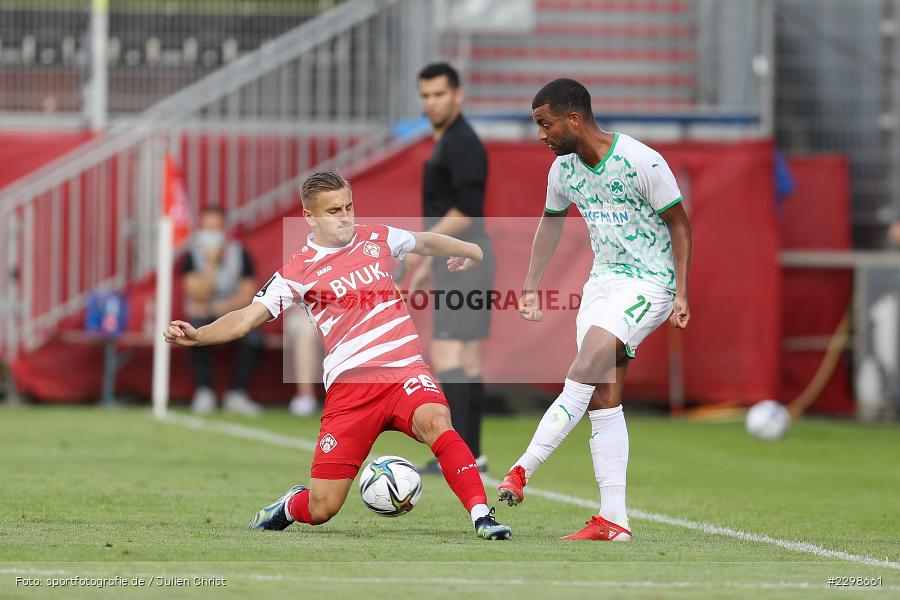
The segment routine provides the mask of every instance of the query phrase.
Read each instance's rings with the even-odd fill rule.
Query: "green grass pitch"
[[[340,515],[321,527],[293,526],[283,532],[251,532],[245,528],[253,513],[292,485],[307,480],[311,453],[282,442],[315,437],[317,419],[297,419],[275,409],[259,419],[212,417],[199,429],[153,419],[147,410],[32,407],[0,409],[0,598],[129,596],[347,598],[427,597],[434,598],[726,598],[897,597],[900,593],[900,429],[815,420],[801,421],[780,444],[764,444],[747,437],[739,423],[698,423],[630,414],[629,506],[632,510],[633,543],[560,542],[558,538],[579,528],[592,512],[576,501],[598,499],[588,452],[588,426],[584,421],[530,483],[530,487],[566,495],[568,499],[531,495],[516,509],[497,504],[497,517],[513,527],[513,540],[491,543],[475,538],[467,515],[440,477],[426,476],[420,505],[404,518],[386,519],[368,512],[353,489]],[[488,418],[484,435],[492,476],[499,479],[527,442],[539,417]],[[428,457],[427,449],[396,433],[386,433],[376,443],[375,453],[402,455],[418,463]],[[49,587],[51,580],[75,577],[145,579],[144,587]],[[788,548],[659,520],[658,515],[786,540]],[[871,588],[827,586],[828,577],[882,577],[880,587]],[[867,563],[817,554],[821,548],[882,562]],[[225,587],[195,585],[193,577],[224,578]],[[800,541],[816,545],[806,553],[791,545]],[[17,577],[42,583],[26,587]]]

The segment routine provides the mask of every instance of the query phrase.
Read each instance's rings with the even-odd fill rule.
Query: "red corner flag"
[[[165,158],[164,189],[163,196],[164,200],[163,215],[171,218],[173,223],[173,245],[176,249],[189,237],[191,229],[191,221],[185,184],[183,176],[173,157],[167,154]]]

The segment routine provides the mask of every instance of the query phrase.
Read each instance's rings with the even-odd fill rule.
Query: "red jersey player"
[[[243,336],[297,302],[315,322],[325,346],[324,373],[326,400],[308,488],[299,484],[256,515],[249,528],[282,530],[295,521],[316,525],[330,520],[342,507],[353,480],[378,435],[384,430],[399,430],[431,447],[452,490],[470,513],[477,536],[491,540],[509,539],[512,530],[494,520],[472,452],[452,426],[449,409],[441,389],[435,384],[422,355],[417,333],[406,307],[393,284],[391,261],[403,259],[410,252],[426,256],[446,256],[450,271],[463,271],[476,267],[484,256],[479,246],[435,233],[414,233],[382,225],[355,225],[351,186],[338,172],[326,171],[309,176],[301,188],[302,213],[314,232],[281,270],[275,273],[247,307],[228,313],[210,325],[196,329],[184,321],[173,321],[164,334],[167,342],[183,346],[222,344]]]

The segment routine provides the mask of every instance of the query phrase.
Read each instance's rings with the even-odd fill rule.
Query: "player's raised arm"
[[[166,342],[176,345],[188,347],[214,345],[227,343],[246,335],[252,330],[271,318],[270,312],[263,304],[254,302],[243,308],[229,312],[210,324],[196,329],[187,322],[177,320],[172,322],[163,334]]]
[[[481,263],[484,257],[482,249],[478,245],[444,235],[431,232],[412,233],[415,240],[415,246],[410,252],[424,256],[449,257],[448,265],[449,271],[464,271],[475,267]]]

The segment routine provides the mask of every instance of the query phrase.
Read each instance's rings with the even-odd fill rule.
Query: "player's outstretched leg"
[[[295,486],[274,503],[259,511],[249,525],[250,529],[282,530],[295,521],[312,525],[318,525],[326,522],[338,513],[344,502],[353,480],[349,478],[343,479],[331,479],[311,478],[309,487],[301,485]]]
[[[251,521],[249,525],[249,529],[263,530],[282,530],[289,526],[295,519],[290,518],[286,508],[288,503],[295,495],[305,492],[308,494],[308,487],[301,485],[296,485],[277,500],[259,511]]]
[[[512,507],[524,501],[524,488],[528,479],[532,476],[537,467],[541,465],[563,441],[583,416],[596,386],[580,383],[567,377],[562,392],[553,404],[548,408],[540,422],[525,452],[512,467],[498,488],[500,501],[506,502]]]
[[[470,514],[476,535],[487,540],[503,540],[511,538],[511,530],[508,526],[498,523],[493,516],[493,510],[488,508],[486,494],[475,459],[469,447],[461,437],[450,425],[450,412],[446,405],[437,403],[427,403],[419,406],[414,412],[412,422],[412,430],[416,438],[429,445],[438,461],[446,481]]]

